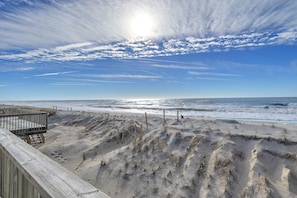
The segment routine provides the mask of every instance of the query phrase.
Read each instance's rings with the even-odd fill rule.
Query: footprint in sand
[[[53,151],[51,154],[52,156],[58,160],[58,161],[63,162],[64,162],[68,160],[64,158],[61,154],[61,153],[56,152],[58,151]]]

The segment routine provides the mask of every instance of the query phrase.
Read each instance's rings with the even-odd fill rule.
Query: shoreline
[[[147,111],[139,112],[117,111],[107,111],[83,110],[72,110],[72,108],[71,107],[63,109],[54,108],[46,107],[26,106],[27,105],[21,106],[23,105],[13,105],[1,104],[0,102],[0,107],[11,108],[17,108],[27,110],[32,110],[43,111],[47,112],[51,114],[58,111],[62,112],[91,113],[104,114],[133,116],[133,115],[137,116],[141,116],[145,114],[146,113],[155,117],[162,117],[163,115],[163,110],[158,113],[146,112]],[[287,121],[279,120],[274,120],[246,118],[225,118],[221,117],[201,116],[194,116],[188,115],[190,116],[184,116],[184,118],[198,119],[213,120],[235,120],[239,122],[261,123],[272,124],[280,124],[297,125],[297,120],[285,120]],[[175,118],[178,116],[170,114],[166,114],[166,118]],[[175,111],[180,113],[180,116],[182,112],[177,110]]]
[[[21,101],[14,103],[5,102],[8,104],[12,104],[24,106],[36,106],[42,108],[50,108],[62,110],[66,110],[110,113],[123,114],[131,113],[142,114],[146,112],[150,114],[155,114],[162,115],[163,110],[166,110],[166,115],[171,115],[175,116],[177,111],[178,111],[186,117],[199,117],[207,119],[212,118],[221,119],[268,122],[291,123],[297,124],[297,97],[292,97],[288,98],[284,97],[278,98],[273,97],[271,98],[239,98],[235,99],[229,98],[197,99],[181,99],[135,100],[79,100],[47,101]]]

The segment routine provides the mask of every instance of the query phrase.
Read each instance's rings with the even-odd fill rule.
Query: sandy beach
[[[21,197],[51,197],[55,198],[74,197],[93,197],[102,192],[114,198],[297,198],[297,0],[157,0],[0,0],[0,173],[0,198]]]
[[[65,111],[58,111],[55,115],[49,116],[49,130],[45,136],[47,142],[38,149],[73,172],[100,189],[111,197],[297,197],[297,171],[296,164],[297,158],[296,154],[297,148],[297,126],[293,124],[270,123],[196,118],[188,118],[166,117],[165,124],[162,116],[147,114],[147,122],[144,114],[115,114]]]

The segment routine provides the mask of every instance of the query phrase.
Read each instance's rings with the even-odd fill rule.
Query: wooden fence
[[[108,196],[90,184],[84,181],[74,174],[49,158],[7,130],[0,128],[0,197],[7,198],[50,198],[48,197],[59,198],[85,197],[88,198],[106,198]]]

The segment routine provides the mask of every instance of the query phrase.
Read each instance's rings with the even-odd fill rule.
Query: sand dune
[[[50,117],[50,129],[46,135],[46,143],[38,148],[40,150],[78,175],[112,197],[297,197],[297,191],[297,129],[296,125],[270,123],[246,122],[241,122],[229,120],[216,120],[197,118],[187,118],[178,120],[173,117],[167,117],[165,126],[161,116],[148,115],[148,131],[144,115],[123,115],[96,113],[59,111],[56,115]]]

